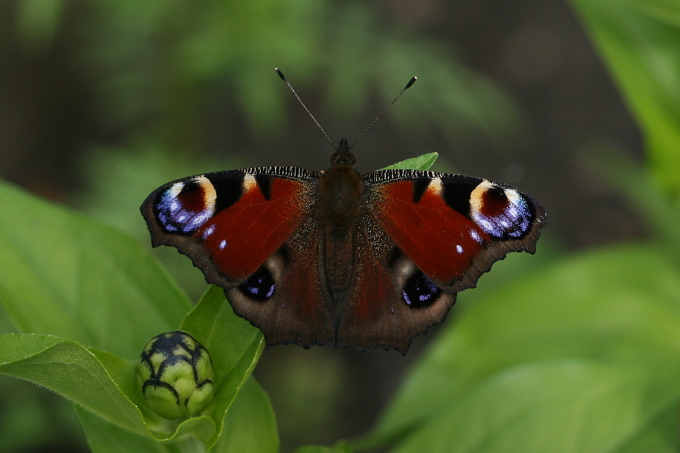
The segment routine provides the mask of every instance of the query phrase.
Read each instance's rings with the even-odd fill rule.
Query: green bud
[[[140,362],[137,367],[137,380],[150,407],[157,413],[167,419],[174,419],[181,416],[191,417],[196,415],[207,406],[213,395],[214,370],[209,353],[198,341],[186,332],[176,331],[159,335],[150,340],[142,354]]]

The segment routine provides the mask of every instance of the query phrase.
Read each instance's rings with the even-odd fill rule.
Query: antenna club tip
[[[277,67],[276,66],[275,70],[279,76],[283,81],[287,81],[284,75],[281,70]]]
[[[418,79],[417,76],[415,76],[411,78],[404,89],[407,89],[411,87],[417,80]]]

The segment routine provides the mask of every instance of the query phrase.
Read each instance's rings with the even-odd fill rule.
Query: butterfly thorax
[[[352,225],[355,221],[359,213],[360,203],[361,198],[364,188],[363,182],[359,174],[353,167],[345,165],[334,165],[322,175],[319,182],[320,196],[320,215],[324,217],[324,224],[331,225],[338,227],[347,227]]]

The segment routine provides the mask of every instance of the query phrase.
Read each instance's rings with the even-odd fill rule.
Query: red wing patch
[[[170,183],[158,189],[147,198],[141,209],[150,228],[154,245],[164,244],[176,246],[180,252],[186,254],[206,275],[208,281],[228,287],[239,283],[252,274],[287,240],[300,224],[305,215],[309,215],[313,202],[314,176],[312,172],[287,174],[287,167],[273,167],[271,174],[257,169],[228,171],[196,176]]]
[[[375,203],[376,216],[386,232],[399,247],[425,275],[437,281],[447,283],[460,278],[471,265],[473,257],[480,253],[483,248],[483,243],[489,240],[489,236],[469,218],[450,207],[439,192],[437,184],[430,184],[416,203],[414,199],[414,186],[412,181],[403,180],[391,183],[387,183],[376,189],[379,193],[379,202]]]
[[[271,185],[271,198],[266,200],[258,186],[254,183],[248,186],[239,200],[231,206],[217,213],[196,231],[196,237],[204,240],[204,247],[216,264],[219,272],[235,279],[243,279],[254,273],[267,257],[272,255],[294,231],[301,222],[303,215],[307,212],[303,195],[304,183],[280,178],[273,178]]]

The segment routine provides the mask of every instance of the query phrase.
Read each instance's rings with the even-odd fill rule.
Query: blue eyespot
[[[215,205],[215,190],[209,180],[203,176],[200,176],[185,182],[178,182],[172,185],[159,196],[155,205],[156,216],[161,226],[168,232],[191,233],[197,229],[213,216]]]
[[[420,271],[418,271],[409,278],[402,289],[402,293],[405,303],[412,308],[419,308],[428,306],[437,300],[442,291],[429,279]]]
[[[272,297],[275,291],[276,287],[273,277],[266,267],[262,266],[252,275],[237,288],[247,297],[256,301],[265,301]]]

